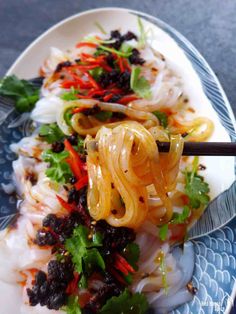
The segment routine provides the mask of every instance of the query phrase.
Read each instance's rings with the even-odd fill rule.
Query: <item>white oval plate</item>
[[[190,99],[191,106],[195,108],[197,114],[209,117],[212,119],[215,125],[215,130],[210,140],[213,141],[235,141],[235,137],[236,123],[231,108],[225,95],[218,81],[213,72],[203,58],[193,46],[180,34],[168,25],[153,17],[139,12],[118,8],[103,8],[84,12],[68,18],[57,24],[44,33],[29,46],[14,63],[6,74],[15,74],[21,78],[27,79],[38,76],[38,71],[40,66],[48,56],[50,47],[56,47],[62,50],[72,47],[88,33],[98,31],[95,22],[98,22],[108,31],[119,28],[123,32],[129,30],[137,32],[137,15],[142,17],[145,28],[150,28],[154,35],[154,39],[152,43],[153,47],[165,55],[167,61],[175,71],[183,77],[184,83],[184,88]],[[215,197],[228,188],[234,182],[235,178],[234,157],[202,157],[201,162],[208,167],[204,175],[211,186],[211,196]],[[199,270],[195,269],[195,281],[198,286],[204,285],[205,290],[188,305],[183,306],[175,313],[205,313],[204,302],[207,298],[213,300],[215,291],[207,291],[207,283],[202,283],[199,277]],[[236,204],[234,200],[235,193],[233,193],[233,210],[226,208],[224,212],[230,212],[230,216],[226,215],[225,220],[221,220],[224,223],[234,216]],[[233,285],[233,281],[230,281],[222,288],[225,293],[232,296]],[[201,251],[197,251],[199,258],[204,257],[206,261],[205,267],[209,260],[207,253]],[[216,301],[222,300],[225,296],[218,295]],[[206,243],[206,237],[202,237],[196,244],[202,241]],[[218,288],[220,287],[220,283],[216,276],[215,281]],[[236,251],[231,253],[235,262]],[[213,275],[205,269],[204,272],[209,276]],[[234,243],[234,236],[231,235],[231,242]],[[203,272],[201,263],[199,261],[200,269]],[[232,270],[228,270],[231,277]],[[222,272],[226,271],[223,266]]]

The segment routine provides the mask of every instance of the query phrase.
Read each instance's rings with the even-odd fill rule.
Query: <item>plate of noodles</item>
[[[184,142],[210,141],[221,142],[235,141],[235,120],[227,99],[215,75],[198,51],[180,34],[162,21],[143,13],[117,8],[102,8],[74,15],[51,28],[30,45],[12,66],[0,84],[0,96],[9,102],[0,104],[0,143],[1,204],[0,209],[0,290],[1,313],[6,314],[57,314],[112,313],[116,314],[175,313],[229,313],[235,294],[236,248],[235,213],[236,204],[235,163],[234,157],[182,157]],[[157,141],[170,143],[169,153],[159,153]]]

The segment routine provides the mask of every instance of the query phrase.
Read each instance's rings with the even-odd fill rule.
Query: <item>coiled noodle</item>
[[[88,207],[91,215],[95,220],[106,219],[108,223],[114,226],[125,226],[136,228],[141,225],[147,216],[150,209],[148,203],[149,196],[147,186],[154,185],[156,196],[159,197],[164,207],[159,222],[167,221],[171,219],[173,210],[171,201],[167,193],[175,188],[179,165],[183,147],[183,139],[179,136],[172,136],[170,151],[167,155],[163,156],[159,153],[155,140],[150,132],[141,124],[136,122],[127,121],[112,129],[103,126],[98,132],[95,138],[97,142],[97,149],[95,148],[94,141],[89,136],[87,139],[87,146],[88,152],[87,163],[89,178],[88,201]]]

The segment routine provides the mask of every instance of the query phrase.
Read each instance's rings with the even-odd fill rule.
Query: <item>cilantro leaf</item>
[[[104,70],[102,69],[104,68],[99,67],[95,68],[91,70],[89,70],[90,75],[97,81],[98,81],[99,77],[103,74]]]
[[[59,153],[55,153],[51,150],[47,150],[42,153],[42,158],[45,162],[49,162],[50,166],[45,172],[48,177],[53,181],[64,184],[64,183],[68,182],[68,181],[72,175],[72,173],[70,167],[65,161],[65,159],[69,156],[69,152],[63,151]]]
[[[84,271],[89,274],[90,273],[91,273],[93,269],[98,267],[103,270],[105,270],[105,263],[101,255],[97,249],[96,248],[92,248],[87,250],[83,257],[84,267]]]
[[[83,273],[80,279],[78,284],[79,288],[87,288],[87,279],[85,275]]]
[[[202,205],[207,205],[210,199],[208,194],[210,190],[209,187],[208,183],[205,182],[203,177],[198,175],[197,176],[197,172],[185,172],[185,178],[186,182],[185,187],[185,194],[188,196],[189,200],[189,205],[193,208],[198,208]]]
[[[109,119],[111,118],[113,113],[109,111],[100,111],[100,112],[94,115],[97,119],[103,122],[104,122]]]
[[[130,85],[132,90],[139,96],[143,98],[148,99],[151,97],[151,91],[149,82],[142,76],[140,76],[141,70],[141,68],[139,67],[133,67],[132,69],[130,81]]]
[[[138,314],[143,314],[147,312],[148,308],[148,303],[145,296],[144,295],[140,293],[136,293],[132,295],[128,290],[129,289],[125,289],[123,293],[117,297],[113,297],[109,299],[100,311],[100,314],[129,314],[133,313]]]
[[[44,138],[47,142],[51,144],[52,143],[63,140],[65,136],[61,130],[56,123],[51,123],[53,124],[44,124],[40,126],[39,132],[39,136]]]
[[[79,93],[79,90],[77,90],[74,88],[72,86],[70,91],[65,93],[60,96],[60,98],[66,101],[69,101],[75,100],[79,99],[75,96]]]
[[[37,88],[31,83],[25,80],[21,80],[19,79],[14,75],[10,76],[8,76],[4,78],[1,82],[0,87],[0,95],[5,97],[10,98],[15,101],[15,107],[17,111],[22,113],[23,112],[31,111],[39,98],[39,88]]]
[[[159,236],[162,241],[165,241],[167,239],[168,231],[168,224],[166,224],[162,225],[159,229]]]
[[[184,206],[183,208],[183,212],[181,213],[174,213],[172,217],[172,218],[169,223],[172,224],[180,224],[184,223],[189,216],[190,212],[190,208],[188,206]],[[168,231],[168,224],[165,224],[161,226],[159,230],[159,236],[162,241],[165,241],[167,239]]]
[[[85,154],[85,152],[84,139],[79,136],[78,135],[78,140],[77,149],[80,154]]]
[[[156,111],[152,112],[158,119],[162,127],[163,126],[165,128],[167,128],[168,124],[168,117],[166,113],[164,112],[159,111]]]
[[[180,224],[185,222],[185,221],[188,217],[190,213],[190,208],[188,206],[184,206],[183,208],[183,212],[181,213],[174,213],[171,220],[171,223],[176,224]]]
[[[78,296],[70,296],[68,297],[67,306],[65,308],[67,314],[81,314],[82,312],[79,305],[78,300]]]
[[[123,255],[130,265],[137,271],[138,269],[137,263],[139,259],[140,253],[140,249],[138,244],[134,243],[129,243],[124,250],[124,251]]]
[[[94,246],[102,246],[103,236],[100,232],[95,232],[93,235],[92,239]]]
[[[125,53],[131,54],[133,49],[134,48],[130,45],[124,42],[121,46],[120,50]]]
[[[89,229],[81,225],[74,229],[72,237],[66,240],[65,247],[72,257],[72,262],[74,263],[76,271],[80,273],[83,271],[90,273],[92,269],[98,266],[104,270],[105,266],[104,260],[99,252],[95,247],[102,245],[97,239],[98,238],[93,239],[89,239]]]

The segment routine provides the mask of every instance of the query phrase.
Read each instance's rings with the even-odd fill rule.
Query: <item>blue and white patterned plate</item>
[[[192,302],[184,305],[172,312],[174,314],[207,313],[228,313],[232,307],[236,292],[236,286],[235,281],[236,271],[236,189],[234,161],[231,157],[231,159],[219,159],[219,168],[216,161],[212,177],[219,187],[217,194],[229,187],[226,191],[218,196],[208,207],[204,216],[194,227],[189,236],[199,234],[192,239],[195,249],[196,256],[193,283],[199,289]],[[94,30],[94,22],[98,21],[108,30],[120,27],[124,29],[134,29],[137,15],[143,18],[145,24],[151,25],[152,29],[161,29],[171,37],[181,47],[200,79],[204,92],[210,101],[210,105],[217,114],[215,122],[218,129],[222,128],[224,135],[224,140],[236,141],[236,123],[229,103],[216,77],[204,59],[199,53],[182,35],[165,23],[151,16],[139,12],[115,8],[105,8],[88,11],[68,18],[50,29],[29,46],[13,65],[7,74],[14,73],[20,77],[28,79],[37,76],[38,69],[48,54],[49,48],[53,46],[63,49],[71,46],[85,34]],[[11,164],[15,157],[8,147],[10,143],[18,141],[24,134],[24,127],[12,129],[7,127],[15,115],[14,111],[4,120],[4,108],[0,105],[0,176],[2,182],[8,183],[12,172]],[[5,228],[16,215],[16,199],[0,190],[1,203],[0,208],[0,227]],[[220,166],[222,162],[225,167],[225,175],[220,175]]]

